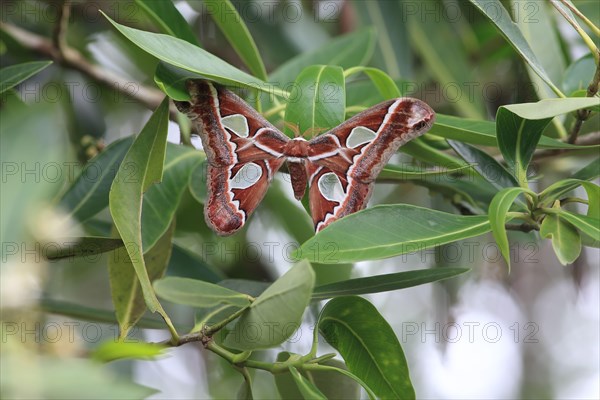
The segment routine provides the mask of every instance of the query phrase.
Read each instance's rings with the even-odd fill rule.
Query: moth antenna
[[[290,122],[284,121],[284,126],[288,128],[293,132],[295,137],[299,137],[300,136],[299,129],[298,125]]]

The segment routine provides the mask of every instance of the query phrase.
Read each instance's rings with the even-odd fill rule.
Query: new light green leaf
[[[306,67],[297,78],[291,92],[285,115],[285,133],[290,137],[305,135],[310,137],[328,130],[344,122],[345,116],[345,83],[343,71],[340,67],[320,65]]]
[[[572,98],[546,99],[533,103],[522,103],[503,106],[504,108],[525,119],[532,120],[541,120],[564,114],[582,109],[591,109],[596,111],[600,111],[600,98],[593,97],[589,98]]]
[[[349,371],[365,382],[372,391],[380,398],[393,399],[415,399],[415,393],[410,378],[408,366],[401,346],[394,332],[390,326],[373,305],[366,300],[355,296],[348,296],[334,299],[327,303],[321,312],[318,322],[319,331],[326,341],[338,351],[344,359]]]
[[[507,264],[510,272],[510,253],[508,239],[505,224],[509,218],[508,219],[507,213],[519,195],[523,193],[528,193],[534,196],[536,195],[527,189],[517,187],[505,189],[497,193],[491,201],[488,213],[491,230],[496,242]]]
[[[145,359],[143,360],[153,359],[164,354],[166,347],[163,345],[156,343],[117,341],[111,340],[103,343],[91,352],[91,357],[92,359],[103,362],[108,362],[123,359]]]
[[[109,207],[116,228],[122,238],[141,285],[145,301],[150,311],[154,312],[158,311],[165,319],[169,321],[153,291],[144,260],[143,256],[141,224],[143,194],[152,184],[161,180],[165,155],[169,106],[168,98],[164,99],[133,143],[126,155],[113,182],[109,196]]]
[[[305,260],[294,265],[290,270],[277,280],[259,296],[239,319],[224,341],[224,345],[231,348],[241,350],[251,350],[269,348],[280,344],[292,335],[300,326],[303,313],[310,300],[315,280],[315,275],[309,263]]]
[[[125,26],[114,21],[105,15],[109,22],[127,38],[144,51],[165,62],[174,66],[222,83],[230,85],[240,85],[274,94],[274,95],[286,97],[286,92],[236,68],[218,57],[206,51],[183,40],[167,35],[147,32]]]
[[[381,70],[376,68],[359,66],[359,67],[350,68],[344,72],[345,76],[348,77],[356,73],[362,72],[366,74],[384,99],[394,99],[402,96],[402,94],[395,82],[388,74]]]
[[[554,212],[559,214],[562,218],[570,223],[583,233],[590,237],[596,241],[600,241],[600,219],[592,217],[569,212],[567,211],[562,210]]]
[[[215,23],[223,33],[231,45],[254,76],[264,81],[268,80],[266,70],[256,44],[249,31],[243,19],[239,14],[237,10],[229,0],[204,0],[204,4],[208,13],[212,18]]]
[[[435,268],[433,269],[417,270],[352,279],[319,286],[315,287],[312,296],[312,300],[321,300],[329,298],[352,295],[357,295],[383,292],[407,288],[451,278],[469,271],[469,269],[463,268]]]
[[[581,252],[581,238],[577,230],[569,223],[563,220],[559,214],[550,214],[545,216],[540,228],[540,236],[544,238],[551,238],[554,251],[561,264],[565,265],[573,263],[579,256]]]
[[[14,87],[52,64],[52,61],[34,61],[7,66],[0,69],[0,94]]]
[[[487,216],[468,216],[456,215],[406,204],[376,206],[347,216],[331,224],[304,243],[295,255],[326,264],[330,264],[380,259],[423,250],[429,248],[483,234],[491,230]]]
[[[564,97],[564,95],[552,81],[538,60],[518,26],[512,20],[509,14],[502,4],[499,0],[470,0],[472,4],[476,7],[494,24],[509,43],[519,54],[538,76],[560,97]]]
[[[218,285],[203,281],[188,278],[174,277],[167,277],[154,282],[154,288],[158,296],[174,303],[186,305],[199,308],[206,308],[216,306],[222,304],[229,304],[241,308],[246,307],[250,305],[249,296],[245,294],[234,291]]]

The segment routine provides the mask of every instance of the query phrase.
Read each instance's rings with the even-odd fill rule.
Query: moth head
[[[420,133],[424,133],[430,129],[433,124],[435,120],[435,112],[429,105],[424,102],[420,100],[411,98],[406,100],[409,104],[410,109],[409,114],[410,116],[407,121],[410,126],[412,131]]]

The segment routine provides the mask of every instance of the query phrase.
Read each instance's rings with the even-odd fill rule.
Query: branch
[[[591,114],[591,110],[578,110],[576,114],[576,119],[573,125],[572,130],[567,141],[574,144],[577,139],[580,130],[584,122],[588,119]],[[587,89],[586,97],[593,97],[597,94],[599,90],[600,80],[600,64],[598,64],[593,78]]]
[[[143,104],[150,109],[154,109],[158,107],[165,95],[159,90],[145,86],[138,82],[132,81],[111,71],[91,63],[78,51],[67,46],[64,36],[65,30],[65,25],[68,21],[68,7],[66,2],[61,13],[61,18],[54,31],[52,40],[33,33],[11,24],[0,22],[0,29],[7,33],[22,46],[43,56],[49,57],[57,63],[80,72],[96,82],[107,86]],[[177,111],[175,107],[171,106],[170,111],[171,119],[176,119]]]

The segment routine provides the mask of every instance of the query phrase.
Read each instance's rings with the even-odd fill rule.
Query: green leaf
[[[502,4],[499,0],[470,0],[472,4],[480,10],[499,30],[502,35],[527,63],[538,76],[560,97],[564,97],[561,91],[554,84],[538,60],[518,26],[512,20],[509,14]]]
[[[406,204],[380,205],[347,216],[331,224],[302,245],[296,255],[327,264],[380,259],[418,251],[463,239],[480,235],[490,230],[488,219],[484,216],[461,216]]]
[[[563,220],[559,214],[551,214],[545,216],[540,229],[540,236],[544,238],[551,237],[554,251],[561,264],[565,265],[573,263],[579,257],[581,250],[581,239],[579,234],[575,228],[569,223]]]
[[[524,119],[533,120],[542,120],[581,109],[591,109],[596,111],[600,111],[600,99],[596,98],[586,98],[572,98],[546,99],[533,103],[522,103],[503,106],[506,109]]]
[[[125,338],[130,330],[142,316],[146,310],[142,288],[128,252],[127,248],[119,248],[109,259],[108,265],[112,299],[119,325],[120,337]],[[174,232],[174,224],[171,225],[154,246],[144,253],[143,257],[148,279],[151,282],[162,277],[167,269],[172,249],[172,240]]]
[[[193,148],[167,143],[162,181],[160,185],[153,185],[144,195],[142,209],[142,238],[143,248],[151,248],[167,229],[172,221],[183,194],[187,188],[191,172],[202,159],[203,153]]]
[[[238,55],[254,76],[264,81],[267,81],[267,73],[257,47],[243,19],[239,14],[237,10],[229,0],[205,0],[204,4],[208,13],[212,18],[215,23],[223,33]]]
[[[185,18],[179,13],[172,0],[134,0],[157,26],[161,32],[178,38],[186,41],[196,46],[200,46],[200,44]]]
[[[162,308],[153,291],[143,257],[141,226],[142,206],[142,200],[143,194],[149,187],[153,183],[161,180],[165,155],[169,105],[168,98],[165,98],[137,137],[127,153],[111,187],[109,198],[109,207],[115,225],[126,246],[125,247],[135,269],[136,274],[140,282],[146,304],[151,312],[159,311],[168,322],[168,317]],[[133,169],[132,173],[127,169]]]
[[[404,180],[419,180],[428,177],[447,176],[464,171],[470,168],[469,165],[453,168],[440,168],[424,170],[419,168],[412,167],[408,165],[397,165],[387,164],[377,178],[379,180],[385,179]]]
[[[109,202],[109,193],[111,185],[124,157],[133,141],[134,137],[128,137],[112,143],[104,150],[86,164],[77,178],[64,194],[59,202],[59,206],[69,212],[69,214],[81,222],[86,221],[108,206]],[[130,173],[123,177],[126,179],[130,178],[132,168],[127,168]]]
[[[342,123],[345,118],[345,83],[342,68],[333,66],[311,66],[304,69],[297,78],[294,87],[291,92],[285,115],[285,133],[291,138],[308,132],[310,137],[328,130]],[[295,132],[292,127],[296,127],[299,131]]]
[[[565,179],[554,183],[544,190],[539,194],[541,207],[553,205],[556,200],[580,186],[583,186],[588,195],[590,205],[595,204],[600,204],[597,202],[600,195],[600,187],[590,182],[577,179]],[[589,207],[589,211],[595,212],[595,207]],[[595,214],[589,216],[597,217]]]
[[[191,72],[195,74],[200,74],[221,83],[231,85],[239,85],[260,90],[279,96],[287,97],[287,92],[275,87],[238,69],[210,53],[183,40],[166,35],[147,32],[124,26],[114,21],[104,14],[107,19],[129,40],[146,52],[167,63]]]
[[[72,257],[87,257],[114,250],[123,246],[123,241],[119,238],[93,237],[72,237],[70,238],[64,238],[54,239],[50,242],[42,243],[40,248],[44,249],[44,256],[50,260],[54,260]]]
[[[191,99],[186,87],[186,81],[190,79],[204,79],[201,75],[192,73],[181,68],[176,67],[165,62],[159,60],[155,71],[154,80],[157,85],[167,96],[176,101],[190,101]]]
[[[298,370],[290,365],[289,370],[292,377],[296,384],[298,390],[301,394],[303,399],[320,399],[327,400],[324,394],[313,384],[309,380],[302,376]]]
[[[361,72],[365,73],[370,79],[374,86],[375,86],[384,100],[401,97],[402,95],[395,82],[387,73],[376,68],[368,67],[355,67],[345,71],[346,78],[356,73]]]
[[[349,371],[365,382],[378,397],[383,398],[406,399],[414,399],[415,395],[405,357],[401,346],[393,330],[373,305],[366,300],[356,296],[348,296],[334,299],[327,303],[321,312],[318,322],[319,331],[328,343],[335,348],[345,360]]]
[[[306,375],[310,377],[315,386],[329,399],[335,399],[356,400],[360,399],[360,386],[358,382],[339,372],[330,370],[312,370],[310,371],[306,371]],[[343,370],[347,370],[346,366],[341,360],[331,359],[323,362],[319,362],[319,364]]]
[[[118,324],[114,310],[104,310],[52,299],[44,298],[39,301],[38,306],[40,310],[47,313],[61,315],[80,320],[98,322],[110,324]],[[164,320],[151,317],[143,317],[138,320],[136,326],[141,328],[158,329],[164,329]],[[179,327],[184,329],[188,327]]]
[[[377,47],[371,64],[380,66],[386,70],[392,77],[397,78],[403,77],[407,78],[412,76],[413,55],[410,47],[408,30],[405,23],[399,23],[399,21],[405,21],[406,17],[405,10],[407,7],[399,1],[353,1],[352,4],[355,9],[357,15],[364,25],[377,27]]]
[[[496,116],[498,145],[501,152],[509,168],[516,178],[519,183],[524,186],[527,184],[527,169],[542,134],[542,133],[551,120],[551,118],[539,120],[528,120],[519,116],[505,107],[500,107]]]
[[[568,95],[572,96],[575,92],[586,89],[593,78],[596,68],[594,59],[591,53],[590,53],[580,58],[571,64],[567,69],[564,74],[562,85],[563,91]]]
[[[28,62],[4,67],[0,69],[0,94],[14,87],[52,64],[52,61],[36,61],[32,62]]]
[[[507,264],[510,272],[510,255],[508,239],[505,224],[508,219],[507,214],[510,208],[521,193],[528,193],[535,197],[535,193],[531,192],[530,190],[518,187],[504,189],[497,193],[490,204],[488,215],[490,224],[494,238]]]
[[[600,176],[600,156],[575,173],[572,177],[573,179],[586,180],[591,180],[596,178]]]
[[[92,359],[103,362],[108,362],[123,359],[142,359],[146,360],[155,358],[164,354],[165,346],[157,343],[134,342],[112,341],[106,341],[92,351],[91,356]]]
[[[293,266],[290,270],[277,280],[259,296],[239,319],[224,341],[225,346],[240,350],[251,350],[269,348],[277,345],[289,338],[300,325],[303,313],[309,303],[315,279],[315,275],[308,261],[301,261]]]
[[[439,10],[435,12],[415,12],[405,16],[408,27],[409,36],[413,44],[413,49],[420,54],[425,63],[425,68],[429,69],[448,95],[450,105],[456,108],[459,113],[466,117],[473,118],[479,118],[484,115],[483,102],[481,91],[473,90],[478,85],[471,72],[472,68],[468,62],[469,58],[466,50],[460,40],[444,40],[440,38],[451,38],[456,36],[454,29],[448,19],[439,17],[441,3],[433,0],[420,1],[421,10]]]
[[[417,270],[359,278],[318,286],[314,288],[312,300],[321,300],[329,298],[352,295],[357,295],[390,291],[403,289],[437,281],[448,279],[464,273],[471,270],[464,268],[435,268],[433,269]]]
[[[371,29],[364,29],[334,39],[325,45],[313,51],[302,54],[293,58],[282,65],[270,74],[269,78],[269,82],[273,82],[281,87],[285,87],[295,81],[297,77],[304,68],[313,65],[323,64],[326,65],[336,65],[346,69],[352,67],[366,64],[371,57],[375,43],[375,32]]]
[[[489,121],[466,119],[437,113],[436,116],[436,121],[428,133],[429,134],[445,138],[477,145],[498,147],[498,143],[496,135],[496,123]],[[539,148],[558,149],[589,149],[596,146],[580,146],[562,142],[546,136],[542,136],[539,142]]]
[[[468,165],[461,160],[443,152],[433,147],[420,138],[416,138],[406,143],[400,147],[401,151],[421,161],[440,166],[444,168],[460,168]]]
[[[583,215],[572,213],[562,210],[558,212],[563,219],[570,223],[583,233],[591,238],[596,241],[600,241],[600,219]]]
[[[154,282],[154,288],[158,296],[173,303],[182,304],[199,308],[206,308],[216,306],[222,304],[229,304],[241,308],[248,307],[250,303],[248,295],[234,291],[218,285],[203,281],[186,278],[174,277],[167,277]]]
[[[518,183],[514,177],[499,163],[491,156],[487,153],[477,148],[461,142],[449,140],[447,141],[457,154],[459,154],[463,160],[470,164],[473,168],[476,171],[496,188],[501,189],[509,187],[518,186]]]

